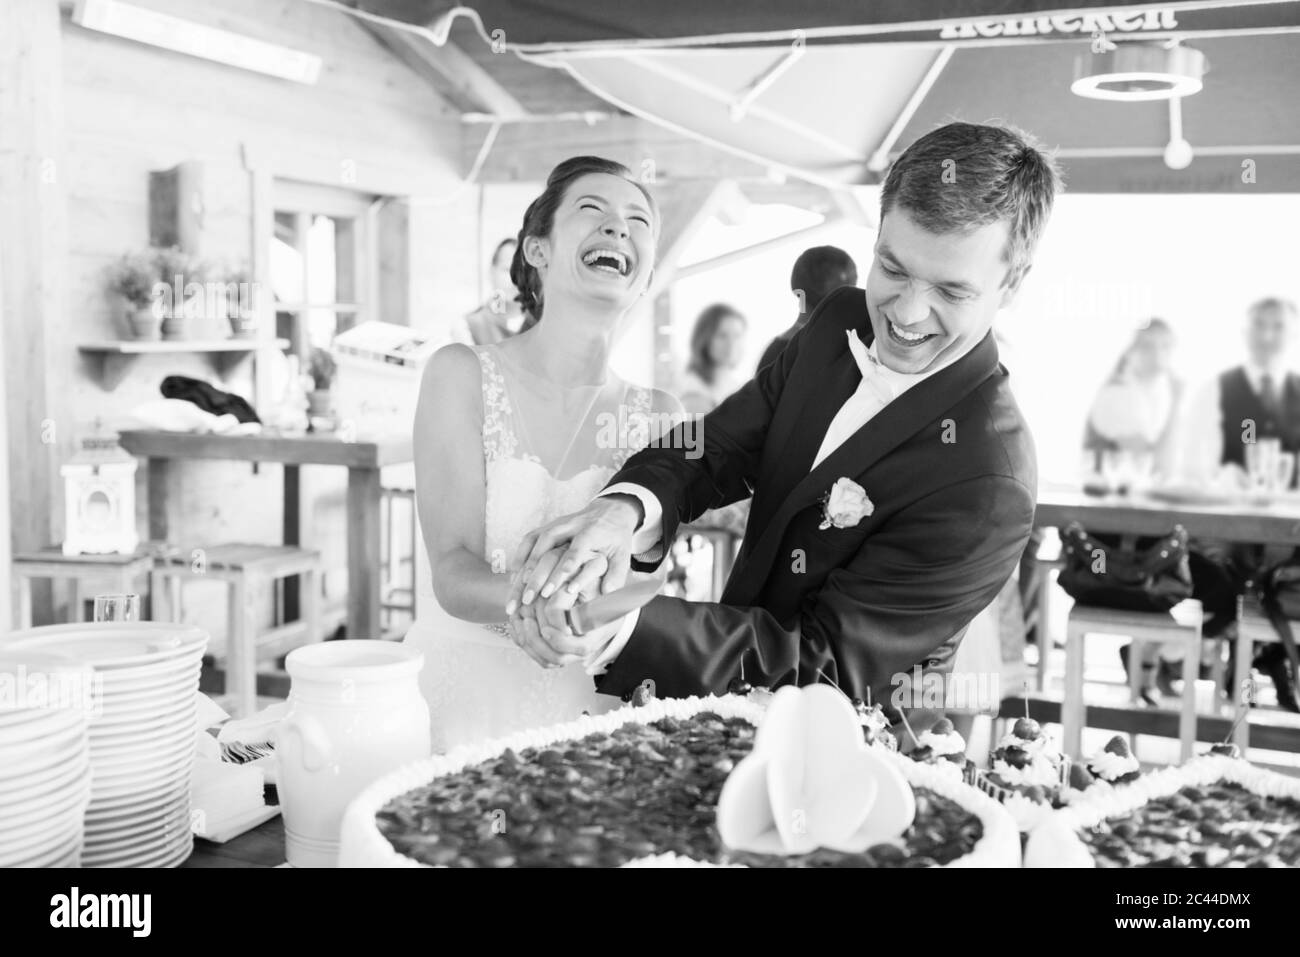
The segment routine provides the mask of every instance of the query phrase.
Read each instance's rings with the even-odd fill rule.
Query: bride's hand
[[[582,510],[541,527],[522,539],[512,564],[518,568],[513,580],[506,613],[511,615],[519,604],[528,605],[537,597],[548,599],[566,585],[574,595],[590,590],[598,581],[603,592],[623,586],[630,568],[632,538],[642,518],[640,503],[630,496],[597,497]]]
[[[583,660],[583,654],[570,653],[552,646],[543,635],[535,607],[530,604],[518,608],[518,613],[511,616],[507,626],[511,639],[542,668],[555,668]]]

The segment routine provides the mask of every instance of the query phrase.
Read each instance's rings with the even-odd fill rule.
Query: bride
[[[607,358],[623,317],[645,292],[652,275],[660,220],[653,199],[622,164],[594,157],[576,157],[554,168],[543,193],[527,208],[510,272],[522,308],[538,321],[530,330],[498,343],[479,346],[449,345],[436,352],[424,372],[415,420],[416,497],[428,562],[419,572],[419,617],[404,639],[426,654],[420,685],[429,704],[435,751],[608,709],[620,702],[597,694],[583,662],[558,660],[546,645],[504,624],[511,580],[508,565],[520,540],[531,530],[584,506],[651,435],[650,425],[680,413],[678,400],[661,391],[630,385],[608,369]]]

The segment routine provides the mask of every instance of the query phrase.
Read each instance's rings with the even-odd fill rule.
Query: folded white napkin
[[[261,433],[262,427],[259,423],[242,423],[232,414],[215,415],[205,411],[189,400],[170,398],[160,398],[146,401],[132,408],[129,415],[133,422],[143,427],[170,431],[240,435]]]

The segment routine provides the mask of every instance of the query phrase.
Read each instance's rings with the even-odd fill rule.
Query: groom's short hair
[[[1029,268],[1035,248],[1051,212],[1055,196],[1061,187],[1061,176],[1054,159],[1027,134],[1012,127],[955,122],[933,130],[916,140],[894,161],[886,177],[881,194],[881,218],[896,206],[903,209],[923,228],[936,233],[971,230],[1005,219],[1010,237],[1005,257],[1009,267],[1006,283],[1014,286]]]

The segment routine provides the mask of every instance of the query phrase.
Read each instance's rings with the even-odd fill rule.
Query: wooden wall
[[[461,129],[455,114],[436,93],[346,15],[293,0],[132,0],[177,16],[317,54],[325,63],[315,86],[300,85],[84,30],[47,0],[17,0],[0,14],[0,36],[7,18],[34,18],[16,35],[35,44],[36,69],[5,72],[42,85],[39,109],[25,108],[11,92],[3,102],[16,109],[27,144],[17,163],[22,177],[3,188],[32,218],[21,226],[0,226],[9,276],[37,269],[44,278],[6,291],[8,386],[15,538],[21,548],[62,540],[62,495],[57,466],[73,451],[75,436],[97,417],[114,426],[140,401],[158,397],[158,383],[169,373],[211,378],[217,373],[203,358],[183,355],[141,358],[112,393],[105,390],[75,343],[124,335],[114,302],[104,291],[104,269],[119,255],[148,245],[148,174],[192,159],[203,163],[206,218],[202,255],[246,263],[252,255],[252,168],[278,177],[352,188],[366,193],[417,197],[408,209],[412,240],[406,290],[386,290],[383,308],[409,300],[413,325],[437,331],[474,298],[476,255],[451,224],[474,223],[474,191],[460,188]],[[235,463],[195,463],[173,468],[169,522],[174,536],[194,541],[276,541],[281,527],[280,469]],[[304,494],[313,524],[303,535],[325,550],[332,570],[344,566],[343,475],[304,472]],[[43,155],[61,155],[56,195],[35,189]],[[31,453],[41,419],[57,424],[57,440],[43,461]],[[223,387],[251,396],[251,362],[233,372]],[[341,594],[343,573],[330,571],[330,592]],[[218,602],[202,613],[224,618]],[[136,504],[143,536],[146,505]]]

